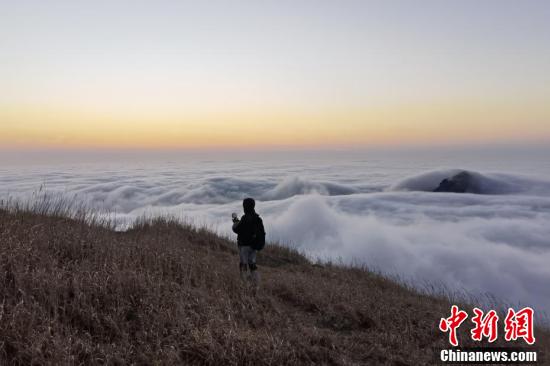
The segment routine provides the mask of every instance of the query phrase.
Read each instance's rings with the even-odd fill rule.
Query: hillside
[[[79,220],[19,211],[0,211],[0,365],[78,365],[82,364],[135,365],[180,364],[245,365],[321,364],[338,365],[416,365],[436,363],[436,351],[448,347],[447,338],[437,328],[438,320],[450,312],[450,304],[444,299],[423,295],[364,269],[312,264],[301,255],[284,247],[269,245],[258,257],[262,279],[261,288],[256,292],[239,280],[236,244],[212,233],[161,219],[143,222],[125,233]],[[537,328],[539,358],[547,359],[549,335]],[[464,329],[459,335],[463,344],[472,344]]]

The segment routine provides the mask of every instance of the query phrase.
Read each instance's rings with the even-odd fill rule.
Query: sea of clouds
[[[497,301],[517,306],[531,305],[541,314],[550,310],[550,171],[543,161],[537,166],[532,162],[512,171],[491,172],[492,161],[470,164],[468,168],[483,194],[433,193],[441,180],[462,170],[454,168],[436,168],[424,159],[415,163],[409,160],[353,159],[265,160],[219,160],[129,164],[101,163],[82,165],[47,165],[20,167],[3,167],[0,171],[0,198],[33,199],[39,191],[62,195],[95,208],[112,212],[121,231],[139,216],[170,215],[205,226],[230,237],[230,213],[241,210],[241,200],[248,196],[256,198],[258,211],[264,219],[269,239],[297,248],[311,257],[363,265],[400,278],[420,288],[434,287],[454,293],[465,293],[486,302],[495,297]],[[444,165],[465,166],[464,162],[449,159]]]

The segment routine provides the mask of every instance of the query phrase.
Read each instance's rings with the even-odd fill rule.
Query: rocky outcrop
[[[443,179],[440,183],[438,187],[434,189],[434,192],[442,192],[465,193],[481,193],[479,185],[476,180],[474,176],[470,173],[466,171],[463,171],[456,174],[451,177]]]

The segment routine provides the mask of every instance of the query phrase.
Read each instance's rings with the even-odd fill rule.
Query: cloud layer
[[[339,259],[349,263],[360,263],[390,274],[395,274],[421,287],[427,284],[442,284],[451,291],[465,291],[474,296],[494,295],[502,301],[533,306],[540,312],[550,312],[550,224],[550,179],[529,177],[517,174],[471,172],[477,184],[483,188],[484,195],[443,193],[431,193],[442,179],[460,171],[443,169],[397,179],[400,174],[382,168],[358,171],[354,165],[327,168],[322,166],[269,164],[253,166],[246,162],[220,163],[209,164],[165,165],[158,167],[109,168],[104,166],[96,169],[47,167],[24,171],[3,171],[0,182],[0,197],[29,198],[42,183],[46,191],[61,194],[94,207],[115,212],[122,228],[140,215],[169,214],[209,226],[220,233],[230,235],[230,213],[240,209],[242,197],[252,196],[258,200],[257,209],[265,219],[269,240],[276,240],[298,248],[314,258]]]
[[[270,229],[275,237],[290,240],[306,252],[324,258],[341,258],[345,261],[363,263],[387,273],[396,274],[420,284],[424,282],[444,284],[449,290],[460,291],[464,290],[473,295],[490,293],[505,301],[534,305],[539,309],[550,309],[550,292],[548,285],[550,278],[550,251],[548,239],[550,235],[550,199],[509,197],[503,201],[493,197],[450,194],[442,194],[434,199],[433,193],[381,193],[360,195],[352,199],[342,198],[325,198],[318,196],[305,196],[295,200],[279,215],[273,216]]]

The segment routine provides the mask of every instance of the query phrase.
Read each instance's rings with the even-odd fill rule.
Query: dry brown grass
[[[209,232],[164,219],[143,221],[127,232],[120,233],[81,217],[64,218],[62,210],[55,215],[50,212],[34,213],[22,209],[0,210],[0,365],[79,365],[96,364],[119,365],[209,364],[214,365],[273,365],[296,364],[359,365],[411,365],[434,364],[437,350],[448,346],[445,335],[436,330],[440,317],[449,314],[450,304],[445,299],[423,295],[364,269],[312,264],[299,254],[283,247],[270,245],[258,256],[263,285],[256,293],[239,279],[235,244]],[[548,357],[548,334],[539,329],[537,333],[539,357]],[[462,340],[468,339],[465,329],[460,335]]]

